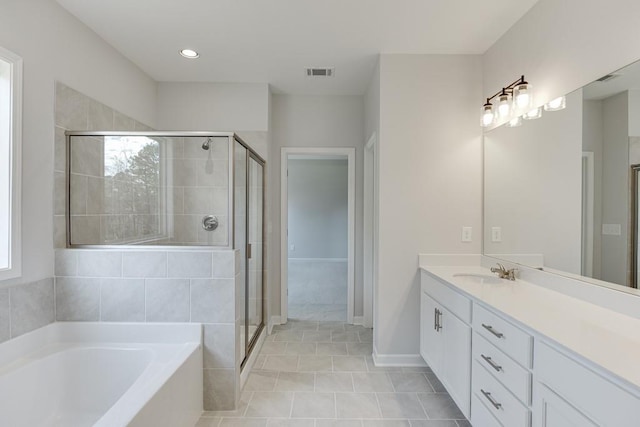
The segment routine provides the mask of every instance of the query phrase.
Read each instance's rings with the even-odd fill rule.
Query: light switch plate
[[[466,227],[462,227],[462,234],[461,241],[464,242],[472,242],[472,227],[470,227],[464,226]]]
[[[494,242],[501,242],[501,227],[492,227],[491,232],[491,241]]]
[[[602,224],[602,235],[608,235],[621,236],[621,225],[619,224]]]

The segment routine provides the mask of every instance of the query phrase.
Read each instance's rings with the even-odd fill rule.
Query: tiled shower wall
[[[209,410],[233,409],[238,401],[240,377],[239,327],[236,314],[237,292],[243,285],[240,280],[238,256],[234,250],[184,249],[167,250],[143,248],[115,250],[103,249],[63,249],[66,245],[65,198],[66,148],[64,130],[149,130],[151,129],[70,88],[58,83],[56,87],[56,114],[54,222],[56,254],[55,261],[55,288],[50,299],[55,299],[55,319],[61,321],[199,322],[204,324],[204,409]],[[214,203],[209,189],[206,184],[224,174],[224,167],[217,163],[225,155],[218,141],[213,141],[211,149],[204,153],[201,142],[194,139],[192,144],[174,140],[171,165],[182,164],[186,167],[174,175],[172,203],[176,215],[187,215],[188,210],[210,213],[208,209],[195,206],[201,201]],[[200,244],[211,244],[209,236],[202,238],[190,227]],[[226,235],[226,217],[219,215],[220,229]],[[194,242],[192,238],[184,237],[186,243]],[[206,167],[201,171],[196,168],[201,164]],[[223,206],[226,215],[226,206],[221,202],[217,206]],[[90,196],[87,190],[86,208]],[[228,187],[228,180],[220,182]],[[224,203],[229,199],[225,193]],[[220,193],[229,191],[227,187]]]
[[[94,130],[99,131],[147,131],[153,129],[83,94],[57,81],[55,89],[55,112],[54,191],[54,247],[59,248],[66,247],[65,198],[66,144],[65,130],[84,131]],[[90,163],[88,159],[95,158],[95,164],[102,155],[99,140],[87,140],[94,147],[85,147],[89,150],[87,158],[77,163]],[[100,228],[91,227],[90,220],[85,220],[87,233],[93,233],[92,237],[100,236]],[[88,198],[90,193],[86,189],[84,193]],[[82,206],[82,201],[78,198],[77,204]],[[97,170],[94,175],[98,176]]]

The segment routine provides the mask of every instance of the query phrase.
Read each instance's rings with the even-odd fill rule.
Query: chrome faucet
[[[498,263],[497,264],[498,267],[493,267],[490,269],[492,273],[497,273],[499,277],[499,278],[508,280],[515,281],[515,274],[517,270],[517,269],[514,268],[507,270],[502,264]]]

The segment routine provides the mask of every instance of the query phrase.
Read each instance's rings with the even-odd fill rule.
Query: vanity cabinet
[[[637,390],[626,387],[609,375],[592,370],[575,357],[567,355],[544,342],[540,342],[536,347],[535,357],[536,369],[535,367],[536,381],[534,385],[534,427],[585,427],[596,426],[629,427],[640,425],[640,397]]]
[[[599,309],[589,308],[586,304],[565,299],[562,303],[562,311],[553,312],[554,306],[545,305],[538,290],[525,282],[482,288],[467,286],[462,281],[457,287],[454,273],[438,277],[421,270],[421,300],[420,353],[474,427],[640,427],[640,388],[605,369],[614,360],[620,360],[619,354],[609,354],[609,344],[619,352],[626,350],[636,355],[638,341],[633,334],[628,339],[602,334],[602,323],[615,332],[618,319]],[[583,345],[592,357],[568,350],[568,342],[575,346]],[[515,319],[523,313],[534,313],[530,323]],[[598,316],[599,322],[590,321],[592,315]],[[551,314],[554,323],[546,321]],[[603,360],[600,365],[593,360]]]
[[[473,358],[471,387],[474,398],[471,411],[471,424],[481,426],[485,418],[488,411],[502,426],[517,427],[529,427],[531,423],[531,375],[533,343],[533,337],[506,319],[479,304],[473,303],[473,331],[472,352]]]
[[[420,349],[421,355],[447,390],[464,415],[468,418],[470,413],[471,344],[471,301],[448,286],[422,272],[421,313],[420,334],[421,332]]]

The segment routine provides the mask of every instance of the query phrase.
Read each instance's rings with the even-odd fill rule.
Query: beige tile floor
[[[383,368],[374,366],[372,358],[372,330],[339,322],[291,320],[285,325],[274,327],[274,333],[267,337],[243,391],[239,408],[234,411],[204,412],[196,427],[273,427],[277,426],[316,427],[410,427],[471,427],[429,368]]]

